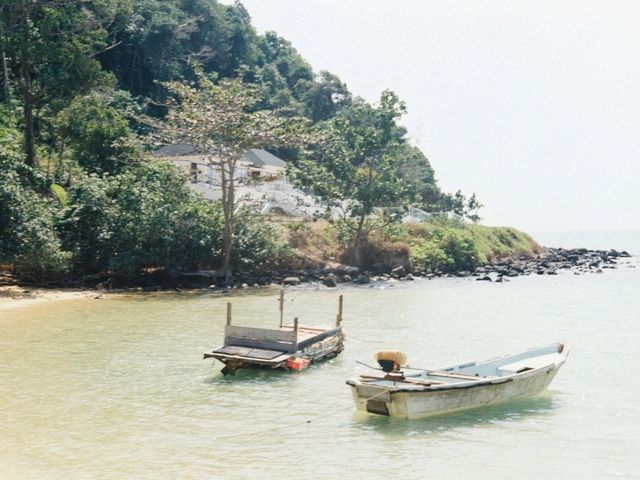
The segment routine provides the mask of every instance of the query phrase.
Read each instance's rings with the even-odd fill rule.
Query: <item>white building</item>
[[[324,210],[322,205],[313,197],[294,187],[286,178],[286,162],[263,149],[249,149],[237,164],[236,197],[239,203],[245,203],[261,213],[266,213],[276,210],[292,216],[308,218]],[[212,165],[207,155],[196,153],[191,145],[166,145],[154,152],[153,155],[171,161],[188,175],[190,188],[211,200],[221,200],[220,175],[219,167]]]
[[[166,145],[155,151],[152,155],[170,160],[184,171],[189,177],[191,182],[195,184],[204,182],[210,185],[219,185],[220,181],[219,168],[211,164],[210,160],[206,154],[196,153],[191,145],[177,144],[179,145]],[[281,159],[263,149],[249,149],[237,164],[237,177],[270,180],[283,177],[285,173],[286,163]]]

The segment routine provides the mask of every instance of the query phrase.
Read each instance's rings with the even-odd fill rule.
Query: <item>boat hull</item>
[[[448,387],[419,390],[415,389],[390,388],[378,385],[350,383],[354,400],[358,411],[409,419],[414,419],[512,401],[537,395],[547,388],[562,364],[558,364],[547,368],[523,373],[506,378],[499,378],[481,382],[472,382],[468,385],[460,384]]]

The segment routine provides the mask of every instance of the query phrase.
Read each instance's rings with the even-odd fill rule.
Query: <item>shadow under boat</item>
[[[505,403],[486,406],[481,406],[457,412],[437,415],[412,420],[395,417],[375,416],[358,413],[354,415],[355,428],[379,433],[390,439],[403,438],[407,435],[413,435],[441,433],[458,429],[480,427],[488,425],[523,421],[535,417],[542,417],[551,415],[561,404],[556,392],[548,390],[538,396],[515,400]]]

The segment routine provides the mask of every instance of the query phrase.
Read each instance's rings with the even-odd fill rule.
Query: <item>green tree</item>
[[[484,205],[479,202],[474,192],[470,198],[468,198],[459,190],[452,194],[445,194],[441,196],[439,203],[441,210],[454,213],[462,217],[470,220],[474,223],[479,223],[482,219],[479,214],[479,211]]]
[[[240,65],[256,65],[260,54],[258,47],[258,36],[251,25],[249,15],[241,4],[223,5],[213,0],[141,0],[134,2],[132,14],[127,18],[126,28],[122,29],[116,24],[119,46],[98,56],[104,67],[116,75],[122,88],[126,88],[134,94],[163,99],[166,93],[160,82],[187,80],[196,80],[188,62],[198,62],[206,73],[214,72],[223,77],[232,77]]]
[[[322,140],[311,154],[311,158],[302,161],[294,173],[297,182],[325,201],[330,211],[330,217],[352,233],[352,262],[362,267],[362,248],[370,232],[386,226],[393,217],[382,213],[382,207],[400,207],[414,199],[413,190],[410,184],[403,181],[400,172],[406,157],[401,154],[404,130],[398,127],[397,121],[405,111],[405,104],[392,92],[384,90],[376,107],[361,100],[354,102],[352,106],[334,119],[319,125],[318,130]]]
[[[287,84],[292,91],[298,83],[303,80],[311,81],[314,77],[313,69],[298,53],[289,41],[279,36],[274,32],[266,32],[264,36],[259,40],[258,46],[262,54],[262,63],[265,65],[273,65]]]
[[[135,152],[132,135],[127,121],[119,111],[110,104],[112,96],[102,92],[93,92],[87,95],[77,97],[64,109],[57,115],[58,134],[71,149],[73,156],[81,167],[92,173],[118,173],[135,158]]]
[[[190,53],[187,47],[190,38],[198,29],[197,18],[191,18],[180,9],[179,3],[173,0],[143,0],[134,2],[133,11],[127,19],[127,27],[117,34],[120,42],[118,46],[102,53],[97,57],[106,70],[113,72],[117,76],[121,88],[125,88],[136,95],[156,96],[160,87],[153,81],[168,81],[188,74],[184,61]]]
[[[0,21],[4,35],[2,44],[8,67],[12,72],[22,101],[24,130],[24,148],[27,164],[37,165],[36,141],[38,132],[39,110],[57,111],[72,97],[98,85],[104,85],[110,83],[110,77],[101,67],[95,56],[108,47],[106,41],[108,35],[103,25],[110,20],[101,16],[115,13],[112,4],[118,0],[104,0],[96,2],[79,2],[72,0],[6,0],[0,7]]]
[[[190,191],[182,174],[170,163],[158,160],[149,160],[118,175],[102,177],[89,175],[77,182],[70,191],[68,207],[63,212],[59,227],[65,248],[73,253],[75,268],[86,275],[105,272],[133,275],[150,268],[185,269],[209,266],[219,258],[222,227],[222,218],[220,209]]]
[[[6,28],[4,19],[0,15],[0,72],[2,83],[2,102],[8,104],[11,99],[11,87],[9,81],[9,67],[6,52],[8,39],[5,35],[5,30]],[[3,12],[0,9],[0,14]]]
[[[62,212],[58,227],[65,249],[73,253],[73,262],[76,272],[83,274],[115,274],[133,276],[148,270],[190,270],[215,267],[221,261],[224,229],[224,217],[220,203],[206,200],[189,189],[185,175],[169,162],[156,159],[149,159],[145,162],[127,167],[122,173],[112,176],[88,175],[76,182],[70,190],[68,205]],[[289,254],[283,241],[277,237],[276,232],[245,210],[240,210],[234,225],[234,250],[237,254],[235,264],[239,269],[248,268],[254,272],[287,258]]]
[[[217,84],[197,68],[198,86],[185,83],[171,82],[163,85],[176,97],[175,105],[163,121],[151,122],[160,138],[167,143],[179,143],[191,145],[206,156],[206,161],[216,169],[220,176],[219,184],[222,194],[222,205],[224,220],[223,253],[222,268],[229,277],[231,270],[235,216],[237,204],[236,187],[242,177],[237,164],[248,149],[266,146],[292,144],[301,141],[304,133],[305,122],[301,119],[279,116],[275,111],[255,110],[261,99],[258,85],[243,83],[241,74],[235,78],[222,80]]]
[[[352,100],[351,95],[346,86],[336,75],[326,71],[322,71],[314,80],[301,79],[296,83],[295,88],[296,93],[305,106],[304,114],[314,122],[324,121],[334,117],[341,111],[349,106]]]
[[[435,178],[435,173],[426,156],[416,147],[404,143],[400,148],[405,159],[403,164],[400,169],[400,174],[404,182],[410,184],[417,194],[417,198],[420,208],[430,211],[437,207],[443,194],[440,189]]]
[[[70,254],[62,249],[55,231],[55,208],[51,203],[37,193],[34,187],[41,186],[44,182],[31,167],[25,165],[17,153],[18,132],[0,119],[0,264],[10,264],[14,266],[14,274],[25,280],[42,280],[58,276],[65,273],[69,266]]]
[[[444,226],[433,230],[428,238],[412,248],[412,259],[416,265],[431,271],[448,272],[466,270],[472,270],[483,263],[483,258],[473,237],[469,231],[463,229]]]

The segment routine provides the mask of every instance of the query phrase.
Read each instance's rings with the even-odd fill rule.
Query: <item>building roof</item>
[[[243,159],[249,162],[254,165],[261,166],[267,165],[285,168],[286,164],[283,160],[270,153],[263,149],[250,149],[243,155]]]
[[[242,160],[259,167],[268,166],[272,166],[284,168],[286,164],[283,160],[270,153],[263,149],[251,149],[244,153]],[[177,157],[197,154],[196,150],[193,145],[185,144],[174,144],[170,145],[165,145],[154,151],[152,155],[162,157]]]
[[[195,149],[192,145],[186,144],[173,144],[169,145],[165,145],[154,151],[152,155],[163,157],[167,157],[182,156],[191,154],[195,153]]]

